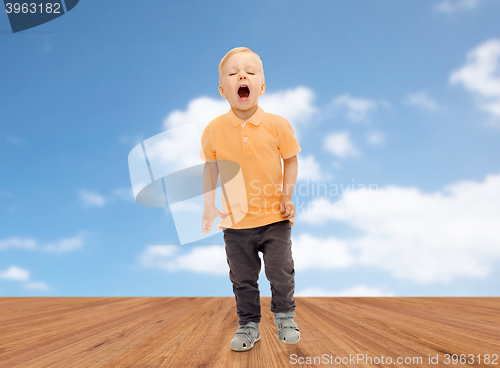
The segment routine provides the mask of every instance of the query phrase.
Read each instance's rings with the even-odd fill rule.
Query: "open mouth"
[[[243,101],[247,101],[249,99],[250,91],[248,87],[249,86],[243,85],[239,87],[238,92],[239,99]]]

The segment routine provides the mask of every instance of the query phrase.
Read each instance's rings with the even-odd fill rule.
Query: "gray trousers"
[[[230,270],[229,276],[232,283],[236,302],[237,314],[239,318],[239,325],[243,325],[249,322],[261,323],[261,316],[260,294],[258,284],[258,280],[261,267],[261,260],[258,254],[259,250],[263,255],[266,276],[270,283],[272,295],[271,308],[272,313],[294,311],[296,306],[294,295],[295,284],[294,279],[295,273],[291,247],[291,223],[288,219],[274,223],[258,227],[246,229],[240,229],[222,228],[224,237],[227,260]]]

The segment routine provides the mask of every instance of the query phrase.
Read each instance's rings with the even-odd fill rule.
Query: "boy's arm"
[[[295,209],[291,201],[297,177],[298,171],[298,162],[296,154],[295,156],[283,160],[284,162],[283,189],[280,204],[281,211],[283,219],[288,220],[294,217],[295,213]]]
[[[218,167],[216,162],[205,162],[203,177],[204,204],[206,206],[215,205],[215,194],[216,184],[218,180],[218,174],[219,176]]]
[[[218,179],[219,173],[218,167],[216,161],[206,162],[204,167],[203,178],[204,202],[204,209],[202,221],[202,229],[203,233],[209,233],[213,225],[215,218],[220,216],[221,218],[225,218],[227,215],[222,214],[215,205],[215,199],[216,187]]]

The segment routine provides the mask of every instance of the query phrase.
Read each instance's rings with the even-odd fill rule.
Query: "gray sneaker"
[[[254,322],[249,322],[245,325],[240,325],[233,338],[230,344],[231,349],[235,351],[246,351],[251,349],[254,345],[260,338],[259,324]]]
[[[300,341],[300,333],[296,323],[294,322],[293,317],[295,317],[295,312],[288,312],[286,313],[274,313],[274,322],[278,329],[278,338],[280,342],[287,344],[294,344]]]

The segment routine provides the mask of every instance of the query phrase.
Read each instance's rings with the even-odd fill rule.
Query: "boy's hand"
[[[224,218],[228,216],[228,214],[224,214],[219,211],[215,206],[206,206],[205,204],[204,209],[202,221],[202,229],[203,233],[209,233],[213,225],[214,220],[218,217]]]
[[[282,196],[280,202],[280,211],[283,219],[285,220],[289,220],[293,218],[295,214],[295,209],[290,197]]]

